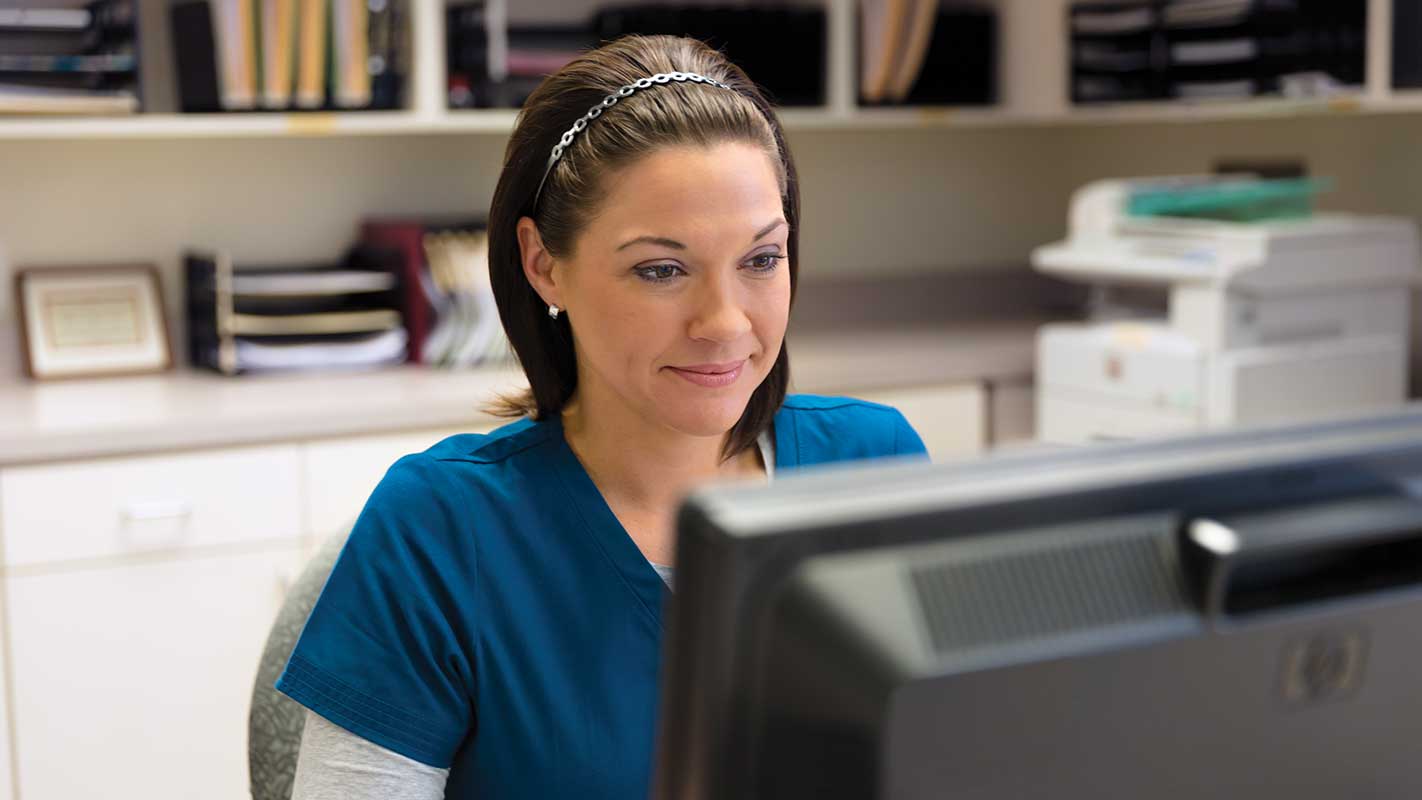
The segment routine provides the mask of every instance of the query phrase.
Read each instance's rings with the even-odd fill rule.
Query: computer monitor
[[[958,465],[895,465],[786,475],[767,487],[719,486],[695,494],[680,510],[677,584],[668,621],[653,798],[676,800],[1115,798],[1422,798],[1422,406],[1376,417],[992,458]]]

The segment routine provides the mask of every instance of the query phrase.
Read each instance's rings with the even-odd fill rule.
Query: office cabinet
[[[238,448],[189,453],[15,467],[0,472],[0,524],[6,532],[3,563],[9,567],[133,555],[149,552],[299,537],[300,533],[299,450],[294,444]]]
[[[0,800],[13,800],[13,774],[11,758],[10,719],[8,711],[9,689],[6,660],[0,656]],[[5,597],[6,588],[4,579],[0,577],[0,628],[4,627]]]
[[[173,799],[195,797],[237,800],[248,796],[246,735],[248,704],[264,640],[300,559],[300,546],[294,543],[237,554],[211,554],[23,575],[9,579],[9,616],[15,704],[13,711],[20,796],[29,800],[94,797]]]
[[[981,454],[987,445],[986,392],[979,381],[949,384],[854,393],[856,397],[896,407],[915,429],[923,440],[933,461],[969,457]]]
[[[61,461],[0,467],[0,523],[5,635],[11,659],[0,663],[0,686],[9,667],[10,693],[0,692],[0,722],[9,699],[9,725],[0,724],[0,800],[40,800],[71,797],[240,798],[247,796],[246,732],[249,697],[262,648],[284,592],[316,546],[352,523],[386,470],[400,457],[425,450],[452,434],[492,430],[500,421],[482,417],[466,428],[436,427],[401,432],[305,439],[162,454]],[[938,459],[979,453],[988,437],[983,386],[965,383],[844,393],[894,405],[904,412]]]
[[[397,459],[467,429],[439,428],[409,432],[7,467],[0,470],[0,511],[6,624],[0,630],[8,639],[12,706],[9,724],[0,724],[0,800],[13,800],[11,779],[25,800],[68,797],[237,798],[247,797],[247,713],[261,650],[286,590],[320,540],[343,529],[356,517],[376,483]],[[0,692],[0,723],[4,723],[6,694]],[[6,663],[0,659],[0,687]]]

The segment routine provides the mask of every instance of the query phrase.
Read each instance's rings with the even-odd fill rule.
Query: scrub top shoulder
[[[525,798],[575,795],[594,799],[645,796],[649,789],[666,585],[616,519],[564,439],[559,420],[512,422],[490,434],[457,435],[394,464],[367,501],[276,687],[320,716],[370,741],[432,767],[450,769],[445,795],[452,798]],[[858,400],[795,395],[788,398],[774,418],[775,469],[925,452],[916,433],[895,409]]]

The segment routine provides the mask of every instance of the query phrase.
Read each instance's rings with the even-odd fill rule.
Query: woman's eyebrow
[[[614,252],[620,251],[637,244],[654,244],[678,250],[685,250],[686,246],[680,242],[669,238],[647,235],[643,235],[629,240],[618,246]],[[771,223],[762,229],[752,238],[752,242],[759,240],[777,228],[787,223],[783,218]]]
[[[644,243],[655,244],[678,250],[685,250],[687,246],[677,241],[669,238],[644,235],[630,240],[617,247],[615,251],[620,251],[635,244]]]
[[[765,236],[780,226],[786,224],[785,219],[779,219],[771,223],[761,230],[753,237],[752,242],[753,243]]]

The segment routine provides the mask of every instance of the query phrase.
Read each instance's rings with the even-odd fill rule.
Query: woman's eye
[[[774,271],[778,263],[784,256],[777,253],[767,253],[755,256],[748,262],[753,271],[760,272],[770,272]]]
[[[653,283],[664,283],[670,281],[683,271],[677,266],[672,264],[658,264],[636,268],[634,272],[643,279]]]

